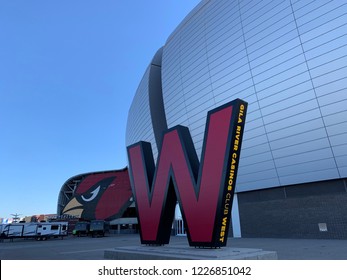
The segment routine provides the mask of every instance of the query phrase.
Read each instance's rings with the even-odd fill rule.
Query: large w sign
[[[190,246],[219,247],[226,245],[230,220],[232,203],[245,120],[247,105],[244,101],[237,99],[213,110],[208,113],[200,165],[188,128],[181,126],[177,126],[165,132],[158,158],[156,167],[155,167],[150,143],[140,142],[128,147],[130,177],[137,208],[141,239],[142,244],[165,244],[169,243],[176,202],[178,200],[187,231]]]

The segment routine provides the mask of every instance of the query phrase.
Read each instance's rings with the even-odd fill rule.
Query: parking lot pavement
[[[104,260],[104,250],[125,246],[141,246],[139,235],[112,235],[102,238],[80,237],[69,236],[63,239],[52,239],[45,241],[38,241],[31,239],[20,239],[13,242],[6,240],[0,244],[0,260]],[[247,238],[229,238],[227,246],[237,248],[258,248],[267,251],[276,251],[279,259],[286,260],[347,260],[347,240],[328,240],[296,239]],[[184,245],[189,246],[186,237],[171,236],[170,246],[179,245]]]
[[[58,238],[56,239],[51,239],[44,241],[38,241],[31,239],[15,239],[12,243],[10,240],[6,240],[2,243],[0,243],[0,260],[35,260],[39,259],[46,260],[103,260],[104,250],[115,247],[119,244],[126,242],[126,243],[135,242],[131,244],[139,244],[139,240],[133,236],[125,236],[125,240],[121,234],[116,236],[109,236],[101,238],[79,237],[69,236],[63,239]]]

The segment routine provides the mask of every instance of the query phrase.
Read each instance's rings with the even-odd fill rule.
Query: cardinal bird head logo
[[[131,199],[132,195],[130,183],[127,170],[123,171],[108,173],[98,173],[89,175],[82,180],[76,188],[74,192],[74,196],[72,198],[67,204],[62,211],[62,214],[70,215],[89,220],[99,219],[106,220],[115,219],[121,217],[124,212],[131,203]]]

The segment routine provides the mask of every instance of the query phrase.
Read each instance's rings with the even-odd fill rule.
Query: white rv
[[[51,237],[60,237],[62,238],[68,234],[68,222],[48,222],[38,223],[34,222],[32,223],[15,223],[3,225],[2,226],[0,234],[2,239],[26,238],[34,238],[38,240],[45,240]]]

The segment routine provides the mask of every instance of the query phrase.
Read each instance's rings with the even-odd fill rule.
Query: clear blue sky
[[[71,177],[82,173],[123,168],[127,165],[125,146],[125,130],[128,110],[135,92],[145,70],[156,51],[163,45],[170,34],[181,21],[200,1],[196,0],[101,0],[0,0],[0,181],[0,217],[7,218],[16,213],[26,215],[55,213],[59,191],[64,182]]]

